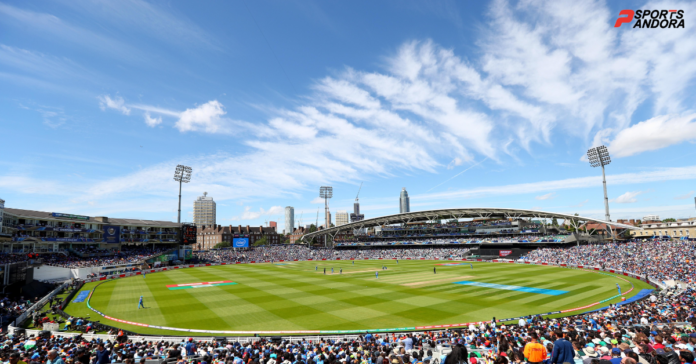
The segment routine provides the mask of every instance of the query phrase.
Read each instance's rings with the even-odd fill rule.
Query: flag
[[[37,343],[35,340],[28,340],[24,345],[25,349],[28,350],[29,350],[35,347]]]

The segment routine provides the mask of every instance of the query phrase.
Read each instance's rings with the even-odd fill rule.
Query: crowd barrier
[[[136,326],[196,334],[241,335],[261,334],[266,335],[276,335],[291,334],[301,338],[309,336],[326,337],[332,335],[360,334],[368,331],[372,333],[387,333],[403,331],[441,330],[455,328],[467,327],[472,323],[465,323],[421,326],[366,330],[313,330],[291,331],[259,331],[255,332],[226,330],[202,330],[165,327],[133,322],[111,317],[90,306],[90,300],[95,286],[87,299],[87,305],[92,311],[109,320]],[[619,275],[626,276],[644,281],[652,286],[661,288],[665,287],[658,282],[636,274],[619,270],[588,266],[568,264],[557,264],[533,261],[519,261],[504,259],[485,260],[481,259],[455,259],[449,258],[450,261],[485,262],[513,264],[532,264],[536,265],[583,269],[590,271],[605,272],[617,274],[617,278],[622,279]],[[155,273],[181,269],[228,265],[285,262],[285,260],[272,261],[252,261],[248,263],[235,262],[231,263],[216,263],[190,264],[156,268],[149,269],[138,272],[127,273],[83,280],[87,283],[94,282],[103,282],[116,279],[140,275],[144,273]],[[569,313],[582,310],[596,306],[632,292],[633,286],[630,290],[595,303],[581,307],[543,313],[538,315],[551,315]],[[522,317],[513,317],[499,320],[504,321],[518,320]],[[41,301],[47,300],[48,295]],[[65,334],[61,332],[54,332],[58,334]],[[406,258],[401,260],[414,260]],[[386,258],[393,260],[397,258]]]
[[[24,312],[14,321],[14,325],[18,325],[25,321],[35,310],[40,309],[53,297],[59,293],[64,289],[69,286],[70,286],[70,282],[65,282],[55,289],[38,301],[28,309]]]

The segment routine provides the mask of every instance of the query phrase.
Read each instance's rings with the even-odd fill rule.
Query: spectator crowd
[[[4,253],[0,253],[0,264],[5,264],[39,260],[45,265],[68,268],[78,268],[138,263],[163,253],[172,248],[144,248],[140,247],[132,248],[124,247],[120,250],[101,250],[85,248],[79,249],[73,249],[77,254],[65,252],[61,253],[51,253],[31,254],[17,253],[16,254]]]
[[[77,252],[84,256],[55,254],[49,257],[44,257],[44,264],[54,266],[68,268],[78,268],[140,263],[150,258],[161,254],[171,248],[128,248],[124,247],[119,251],[100,251],[87,249],[77,250]]]
[[[543,248],[532,251],[521,259],[559,264],[570,264],[609,267],[645,276],[661,281],[674,280],[683,282],[690,285],[696,284],[696,269],[694,269],[694,259],[696,255],[696,243],[683,240],[666,241],[657,240],[653,241],[635,241],[623,243],[611,243],[586,245],[569,248]]]
[[[172,341],[152,340],[130,340],[122,332],[114,331],[110,341],[57,335],[37,337],[20,334],[6,334],[0,337],[0,358],[10,364],[73,364],[142,363],[146,360],[167,359],[172,363],[221,364],[520,364],[693,364],[696,345],[696,291],[688,286],[684,289],[672,289],[653,294],[641,301],[611,306],[605,310],[558,318],[531,316],[512,322],[500,322],[493,317],[461,329],[406,333],[370,333],[338,340],[265,341],[262,337],[249,342],[225,341],[202,342],[186,337]],[[663,280],[672,279],[693,283],[693,270],[694,244],[684,242],[630,242],[622,244],[592,245],[563,249],[540,249],[530,253],[524,259],[554,263],[597,265],[641,273]],[[447,247],[357,250],[311,249],[304,246],[265,246],[243,251],[223,250],[198,253],[199,258],[219,262],[278,260],[393,258],[459,259],[468,253],[468,249]],[[30,302],[6,300],[0,302],[2,309],[20,313]]]
[[[550,364],[693,364],[696,335],[693,328],[694,315],[694,292],[689,290],[680,294],[652,296],[644,301],[611,308],[601,313],[591,313],[557,319],[551,319],[538,316],[523,318],[512,324],[498,321],[494,318],[471,325],[462,329],[411,333],[369,333],[341,340],[328,339],[273,342],[260,338],[251,342],[223,341],[204,342],[185,337],[174,341],[148,340],[130,340],[121,332],[113,330],[111,340],[88,340],[81,337],[65,337],[58,335],[43,338],[20,335],[8,335],[1,338],[0,357],[11,364],[61,364],[143,363],[147,360],[166,360],[173,363],[220,364],[507,364],[537,363]],[[685,319],[690,323],[685,326],[665,325],[658,327],[656,323],[668,323]]]
[[[469,252],[468,248],[439,247],[396,249],[345,250],[323,249],[312,249],[302,245],[285,245],[281,246],[264,246],[246,250],[215,250],[196,253],[198,259],[216,262],[238,262],[243,263],[263,261],[281,261],[335,259],[348,260],[371,259],[404,259],[408,258],[441,259],[462,259]]]

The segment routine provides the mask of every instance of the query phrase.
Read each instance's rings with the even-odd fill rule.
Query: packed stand
[[[234,262],[245,263],[263,261],[291,261],[295,260],[302,261],[306,260],[337,259],[345,260],[358,259],[404,259],[408,258],[441,259],[462,259],[469,252],[469,248],[454,248],[450,247],[436,248],[402,249],[343,250],[323,249],[313,249],[300,245],[287,245],[283,246],[268,246],[258,247],[246,250],[216,250],[196,253],[198,259],[214,262]]]
[[[284,245],[282,246],[264,246],[243,250],[214,250],[207,252],[202,252],[196,253],[198,259],[215,262],[235,262],[246,263],[254,261],[278,261],[283,260],[287,261],[298,260],[311,260],[332,259],[334,250],[328,249],[311,249],[305,246],[299,245]]]
[[[11,364],[31,363],[70,364],[142,363],[146,360],[165,360],[178,363],[215,364],[457,364],[519,364],[523,363],[564,364],[693,364],[696,335],[692,330],[666,326],[662,329],[652,326],[622,326],[624,314],[632,314],[634,309],[643,311],[653,320],[651,303],[657,311],[661,302],[649,303],[623,311],[620,307],[601,314],[589,314],[560,319],[549,320],[538,316],[522,319],[513,326],[493,320],[474,324],[460,330],[398,334],[390,333],[378,334],[366,333],[355,339],[285,342],[273,342],[260,339],[250,342],[203,342],[184,337],[173,342],[129,340],[123,332],[112,330],[112,340],[89,340],[78,337],[71,338],[58,335],[46,338],[9,335],[0,339],[4,341],[0,354]]]
[[[113,340],[101,341],[56,336],[49,338],[6,336],[0,353],[10,364],[35,363],[58,364],[82,364],[131,363],[154,359],[168,359],[179,364],[429,364],[542,364],[693,364],[696,345],[696,291],[689,288],[665,294],[653,294],[641,301],[612,306],[607,310],[554,319],[537,315],[505,323],[495,320],[473,323],[463,329],[403,334],[365,334],[356,339],[289,342],[271,342],[260,339],[252,343],[222,342],[206,343],[184,338],[175,342],[130,340],[120,331],[112,330]],[[680,243],[660,244],[655,248],[630,243],[618,245],[590,246],[562,250],[542,249],[530,254],[525,258],[556,263],[589,264],[585,261],[621,267],[633,267],[640,258],[648,271],[665,272],[677,268],[664,260],[692,260],[694,247]],[[328,249],[312,249],[302,246],[268,246],[239,252],[227,250],[202,253],[211,259],[280,260],[336,258],[347,259],[376,258],[437,258],[460,257],[468,252],[464,248],[449,248],[335,251]],[[73,317],[70,321],[82,329],[91,323]],[[683,256],[673,255],[680,250]],[[664,252],[666,259],[659,259]]]
[[[28,261],[34,258],[30,258],[28,254],[22,253],[15,254],[5,253],[0,253],[0,264],[8,264]],[[48,254],[42,254],[41,257],[46,256],[48,256]]]
[[[696,271],[693,267],[693,260],[696,255],[696,243],[682,240],[674,241],[635,241],[623,243],[612,243],[577,246],[570,248],[544,248],[536,250],[521,258],[528,260],[559,264],[569,264],[597,266],[625,271],[645,276],[660,281],[672,280],[679,281],[692,285],[696,282]]]
[[[378,259],[404,259],[409,258],[418,259],[422,258],[427,259],[463,259],[470,249],[466,248],[436,247],[437,248],[391,249],[352,250],[344,250],[336,251],[334,256],[343,260]]]
[[[21,297],[12,299],[5,297],[0,300],[0,317],[2,317],[2,322],[7,323],[13,320],[20,315],[34,304],[34,302],[21,296]]]
[[[467,244],[467,239],[456,238],[452,237],[453,238],[441,238],[433,239],[435,238],[415,239],[391,239],[372,241],[344,240],[336,243],[336,246],[367,245],[371,246],[390,245],[431,245],[454,244]]]
[[[52,266],[68,268],[79,268],[139,263],[153,257],[162,254],[171,248],[136,248],[132,249],[124,248],[120,251],[110,251],[108,255],[96,256],[88,256],[91,250],[83,250],[88,254],[84,257],[72,255],[67,256],[58,254],[52,256],[48,258],[44,258],[44,264]]]

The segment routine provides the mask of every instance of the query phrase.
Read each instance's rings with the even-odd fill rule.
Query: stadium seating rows
[[[52,356],[62,357],[64,363],[91,363],[130,362],[134,360],[170,358],[172,362],[251,364],[367,364],[471,363],[503,364],[528,362],[588,364],[663,364],[694,363],[696,293],[692,286],[692,270],[688,268],[694,255],[694,244],[689,242],[632,242],[627,244],[578,247],[564,250],[542,249],[531,253],[525,258],[552,263],[575,264],[601,264],[617,268],[647,273],[653,277],[682,280],[686,285],[655,294],[644,300],[600,311],[556,319],[545,318],[538,316],[521,319],[513,325],[496,322],[495,318],[463,329],[403,334],[366,334],[354,339],[336,340],[279,342],[260,339],[250,342],[197,342],[183,338],[172,342],[123,340],[117,344],[116,336],[99,346],[99,341],[58,335],[51,338],[26,337],[22,335],[4,335],[0,356],[12,364],[20,362],[59,364]],[[352,254],[367,254],[371,257],[434,257],[459,256],[466,253],[465,249],[417,249],[358,251],[311,250],[304,247],[265,247],[243,252],[213,252],[202,254],[200,258],[226,260],[258,258],[281,260],[344,257],[349,260]]]

